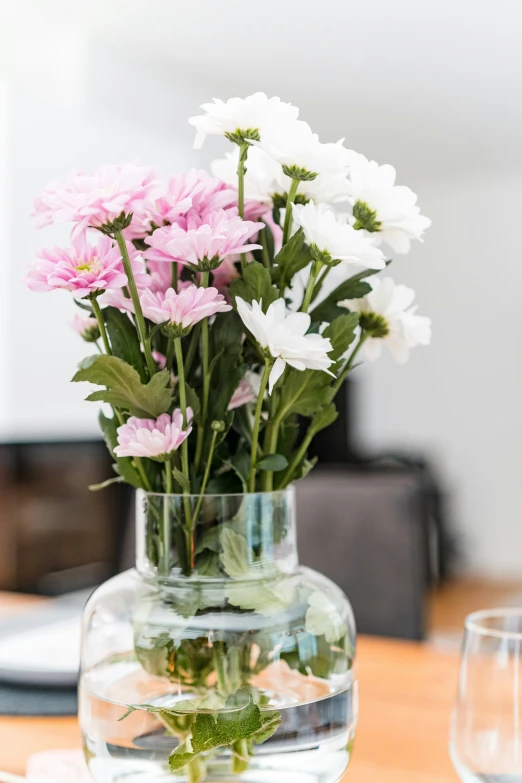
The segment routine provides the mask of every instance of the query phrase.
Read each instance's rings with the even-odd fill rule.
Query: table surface
[[[424,644],[365,637],[358,640],[358,667],[360,694],[360,714],[352,762],[342,783],[454,783],[458,780],[448,756],[448,738],[450,714],[455,693],[458,670],[458,655],[454,652],[445,652]],[[80,747],[80,734],[75,718],[7,717],[0,717],[0,770],[24,774],[28,756],[40,750]],[[0,593],[0,613],[19,611],[34,604],[37,599]]]

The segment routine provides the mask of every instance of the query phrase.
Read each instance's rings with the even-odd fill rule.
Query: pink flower
[[[113,449],[117,457],[145,457],[164,462],[172,452],[176,451],[192,431],[192,427],[188,426],[186,430],[183,429],[183,419],[180,409],[175,409],[171,416],[166,413],[162,414],[156,419],[141,419],[134,417],[130,417],[125,424],[121,425],[117,430],[118,445]],[[192,410],[187,408],[187,421],[192,420]]]
[[[48,291],[61,288],[73,292],[79,297],[83,297],[110,289],[119,289],[127,284],[127,277],[124,272],[122,259],[119,250],[108,236],[100,236],[96,246],[90,246],[84,232],[73,241],[73,247],[68,249],[54,248],[42,250],[28,273],[26,281],[30,289],[36,291]]]
[[[151,351],[152,357],[158,366],[159,370],[163,370],[166,366],[166,356],[160,352],[153,350]]]
[[[140,296],[140,301],[145,317],[158,324],[167,322],[175,328],[175,336],[189,329],[195,324],[205,318],[220,312],[226,312],[232,309],[231,305],[227,304],[223,296],[214,287],[204,288],[198,288],[195,284],[190,284],[178,293],[170,287],[165,293],[160,292],[154,293],[148,290],[143,291]]]
[[[189,221],[185,231],[178,225],[174,225],[169,228],[160,228],[145,240],[151,246],[150,250],[145,251],[144,256],[150,261],[170,261],[175,260],[199,270],[215,269],[227,255],[246,252],[262,247],[256,244],[243,244],[260,230],[259,223],[243,220],[236,216],[232,216],[221,209],[206,216],[206,223],[196,219]]]
[[[228,406],[228,411],[233,410],[257,399],[260,388],[260,377],[252,372],[248,372],[241,380],[238,387],[234,392]],[[257,386],[257,390],[258,391],[253,387]]]
[[[237,215],[237,188],[217,178],[212,177],[203,170],[194,170],[187,174],[172,176],[161,192],[154,200],[144,200],[135,208],[131,225],[126,229],[125,234],[128,238],[146,237],[153,229],[176,223],[186,230],[187,224],[199,218],[203,223],[208,214],[220,209],[230,210],[232,214]],[[248,219],[257,220],[259,216],[266,213],[268,205],[249,200],[245,204],[245,215]]]
[[[123,165],[105,165],[92,172],[75,171],[70,173],[65,180],[51,183],[34,203],[37,226],[42,227],[56,222],[71,221],[76,224],[73,230],[73,238],[78,236],[88,226],[97,227],[115,219],[122,213],[144,212],[144,203],[152,200],[161,194],[156,169],[128,163]]]
[[[147,265],[151,279],[150,289],[154,292],[159,291],[165,291],[172,286],[172,264],[177,263],[177,262],[166,263],[162,262],[149,261]],[[178,276],[184,267],[178,263]],[[185,285],[181,280],[178,284],[178,289]]]
[[[87,342],[94,342],[100,337],[98,322],[94,317],[76,312],[73,317],[70,323],[71,328],[76,332]]]

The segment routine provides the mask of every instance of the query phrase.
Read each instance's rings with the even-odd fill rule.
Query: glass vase
[[[355,673],[355,628],[351,606],[341,590],[327,578],[299,565],[297,558],[293,487],[282,491],[236,495],[168,495],[137,492],[137,567],[107,581],[91,596],[84,613],[80,691],[80,719],[86,759],[94,779],[100,783],[175,781],[235,781],[333,783],[340,778],[349,763],[357,718],[357,685]]]

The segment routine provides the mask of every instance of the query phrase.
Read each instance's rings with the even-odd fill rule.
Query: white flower
[[[374,269],[383,269],[385,265],[385,258],[381,250],[374,245],[374,241],[336,217],[335,213],[323,205],[317,205],[310,202],[305,205],[296,204],[293,208],[293,218],[296,224],[302,227],[307,241],[311,246],[315,246],[322,254],[328,253],[332,261],[341,261],[359,264]]]
[[[310,633],[316,636],[324,635],[325,639],[328,643],[334,643],[340,640],[346,633],[346,626],[341,615],[331,600],[323,592],[317,591],[308,596],[308,601],[309,607],[306,613],[305,620],[305,630]]]
[[[281,101],[279,97],[268,98],[264,93],[259,92],[244,98],[232,98],[225,102],[215,98],[212,103],[206,103],[201,106],[206,114],[190,118],[188,122],[196,128],[196,135],[193,148],[200,149],[207,135],[233,135],[237,141],[262,138],[266,127],[273,124],[280,125],[296,120],[299,112],[298,108]]]
[[[251,142],[262,149],[272,158],[288,170],[302,171],[321,176],[341,173],[347,169],[354,154],[343,146],[344,138],[336,143],[321,143],[317,135],[312,132],[310,127],[306,122],[296,121],[282,125],[268,127],[259,142]]]
[[[363,348],[367,358],[372,362],[381,356],[382,342],[387,345],[394,359],[400,364],[405,363],[409,357],[410,349],[418,345],[428,345],[431,340],[431,319],[416,314],[417,306],[412,306],[415,295],[414,290],[402,284],[396,285],[392,278],[368,279],[373,290],[360,300],[345,300],[338,303],[351,311],[360,313],[360,323],[363,329],[367,328],[369,332],[373,331],[375,336],[370,336],[365,340]]]
[[[277,196],[281,197],[286,196],[290,188],[291,180],[283,171],[282,166],[260,148],[252,146],[249,150],[246,165],[246,172],[244,180],[246,198],[263,203],[269,203]],[[345,170],[320,173],[314,180],[301,182],[299,186],[299,194],[318,203],[336,204],[348,200],[350,184]],[[237,173],[240,151],[237,145],[221,159],[214,160],[211,165],[212,174],[216,177],[237,187]]]
[[[328,371],[332,361],[327,354],[333,349],[330,340],[317,334],[306,334],[311,322],[310,314],[300,312],[294,313],[287,312],[284,298],[277,299],[268,308],[266,314],[262,310],[261,303],[254,300],[251,305],[246,302],[240,297],[236,297],[236,306],[242,321],[258,342],[275,360],[269,376],[269,394],[284,371],[287,364],[298,370],[312,369]]]
[[[350,200],[354,208],[354,216],[356,224],[363,228],[369,227],[373,236],[385,242],[397,253],[409,252],[411,239],[421,239],[424,231],[431,225],[431,220],[421,215],[420,210],[416,204],[417,196],[409,187],[395,185],[396,172],[394,167],[387,164],[380,166],[374,161],[369,161],[362,155],[354,155],[350,168]]]

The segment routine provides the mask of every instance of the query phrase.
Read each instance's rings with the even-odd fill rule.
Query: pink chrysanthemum
[[[86,342],[94,342],[100,337],[98,322],[94,317],[76,312],[69,324],[73,330],[79,334]]]
[[[230,411],[240,407],[257,399],[257,394],[254,390],[248,377],[243,377],[233,394],[228,406],[228,410]]]
[[[140,301],[145,317],[158,324],[167,322],[181,332],[188,329],[201,320],[217,313],[230,311],[232,308],[219,293],[216,288],[198,288],[195,284],[190,284],[177,294],[171,287],[164,293],[160,292],[154,293],[148,290],[143,291],[140,296]]]
[[[190,425],[183,430],[183,419],[180,409],[175,409],[171,417],[168,413],[161,414],[157,419],[141,419],[134,417],[130,417],[125,424],[121,425],[117,431],[118,445],[113,449],[117,457],[145,457],[160,461],[166,460],[171,453],[177,450],[193,429]],[[187,421],[192,420],[192,410],[187,408]]]
[[[73,171],[65,180],[51,183],[34,203],[37,226],[42,227],[56,222],[71,221],[76,224],[73,230],[73,238],[79,235],[88,226],[97,227],[115,219],[122,213],[144,212],[143,202],[152,201],[162,193],[156,169],[130,163],[122,165],[105,165],[92,172]]]
[[[89,244],[84,232],[73,241],[72,249],[53,248],[42,250],[30,269],[26,279],[29,289],[36,291],[48,291],[62,288],[75,293],[79,298],[111,289],[120,289],[127,284],[127,276],[125,275],[120,251],[108,236],[100,236],[96,246]],[[141,285],[146,285],[150,279],[147,274],[138,275]]]
[[[237,188],[217,178],[210,176],[205,170],[194,170],[186,174],[172,176],[161,192],[154,200],[144,200],[135,208],[131,225],[124,232],[129,239],[146,237],[154,228],[166,226],[175,223],[185,230],[195,220],[206,223],[205,216],[220,209],[230,210],[232,215],[237,215]],[[267,205],[248,199],[245,203],[245,218],[255,220],[267,212]]]
[[[232,216],[222,209],[208,215],[205,223],[195,218],[187,224],[187,230],[183,230],[178,224],[167,228],[159,228],[145,241],[152,247],[143,254],[149,261],[170,261],[175,260],[200,270],[217,268],[224,258],[228,255],[247,252],[262,247],[256,244],[243,244],[260,230],[259,223],[243,220],[236,216]]]

